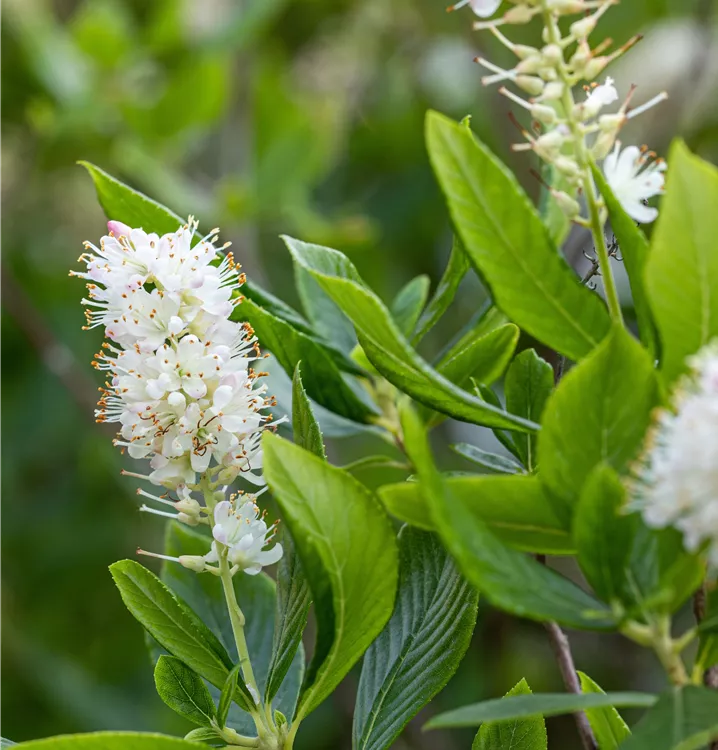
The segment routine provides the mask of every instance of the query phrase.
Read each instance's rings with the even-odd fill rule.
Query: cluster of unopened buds
[[[492,19],[502,0],[462,0],[448,10],[469,5],[482,20],[474,24],[474,28],[488,30],[516,56],[518,62],[512,69],[504,69],[481,57],[475,60],[491,73],[482,79],[485,85],[511,83],[529,98],[523,98],[503,85],[499,91],[529,113],[534,123],[534,130],[520,129],[527,141],[513,146],[516,151],[533,151],[561,175],[565,190],[551,190],[562,210],[574,221],[588,225],[590,219],[582,218],[578,197],[582,192],[590,202],[594,189],[590,162],[603,160],[604,174],[613,192],[627,213],[639,223],[649,223],[657,217],[657,210],[645,202],[663,191],[666,164],[646,148],[631,146],[622,149],[617,137],[625,124],[667,98],[665,91],[639,107],[631,108],[635,90],[633,86],[616,112],[606,114],[603,110],[621,98],[611,78],[600,84],[595,82],[607,66],[633,46],[641,37],[634,37],[614,52],[606,54],[610,39],[591,49],[589,39],[600,19],[619,0],[513,0],[513,5],[502,16]],[[544,20],[543,46],[539,48],[514,43],[501,32],[500,26],[527,23],[538,16]],[[558,24],[562,17],[580,15],[569,27],[566,35]],[[574,95],[574,88],[583,84],[586,95],[578,102]]]
[[[277,424],[265,410],[276,404],[259,381],[264,374],[251,367],[262,355],[251,325],[230,319],[242,298],[237,292],[245,280],[227,247],[216,248],[217,229],[196,242],[197,223],[191,217],[188,223],[161,237],[111,220],[98,247],[87,242],[81,259],[87,269],[70,274],[87,279],[86,328],[103,327],[107,339],[92,365],[109,374],[95,415],[98,422],[118,422],[119,432],[115,443],[135,459],[149,459],[150,473],[122,472],[168,490],[164,496],[138,490],[139,494],[176,512],[143,505],[141,510],[196,526],[214,519],[212,548],[206,557],[176,559],[193,570],[210,570],[222,551],[234,571],[243,570],[253,575],[282,555],[280,544],[265,552],[264,547],[273,538],[256,506],[256,497],[266,489],[262,473],[261,432]],[[240,476],[259,489],[254,495],[237,494],[225,501],[226,488]],[[193,491],[203,493],[204,505],[192,496]]]

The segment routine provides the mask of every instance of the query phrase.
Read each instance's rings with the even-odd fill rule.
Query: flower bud
[[[546,4],[546,9],[564,15],[569,15],[579,13],[585,10],[586,7],[583,0],[548,0]]]
[[[556,168],[563,174],[570,178],[579,176],[580,171],[579,167],[575,160],[567,156],[558,156],[553,162]]]
[[[580,204],[573,198],[563,191],[552,190],[552,195],[556,200],[559,207],[562,211],[569,219],[573,219],[580,214]]]
[[[185,514],[187,513],[180,512],[177,516],[177,521],[185,524],[191,527],[199,526],[199,518],[196,516]]]
[[[584,78],[590,81],[593,80],[599,76],[610,62],[610,58],[606,56],[599,56],[588,61],[585,67],[584,74]]]
[[[561,98],[564,92],[564,84],[559,81],[553,81],[546,84],[542,97],[543,100],[553,101]]]
[[[542,50],[542,54],[545,64],[549,66],[557,66],[563,59],[563,53],[561,47],[556,44],[548,44]]]
[[[537,77],[521,75],[516,77],[515,82],[518,86],[532,96],[539,96],[543,91],[545,85],[543,80]]]
[[[129,237],[131,229],[128,225],[118,221],[114,220],[107,221],[108,232],[114,236],[114,237],[118,237],[122,236]]]
[[[597,23],[596,19],[592,16],[587,16],[573,23],[570,27],[570,32],[573,37],[577,39],[585,39],[595,30]]]
[[[530,22],[534,15],[532,9],[525,5],[519,5],[507,11],[503,17],[503,21],[508,24],[525,24]]]
[[[546,125],[551,125],[555,123],[557,118],[556,111],[550,106],[535,104],[530,108],[530,112],[533,118]]]
[[[206,564],[204,559],[202,556],[192,555],[182,555],[177,559],[183,567],[199,573],[204,572]]]

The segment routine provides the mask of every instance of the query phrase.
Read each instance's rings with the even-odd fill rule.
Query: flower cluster
[[[245,281],[226,246],[216,248],[217,229],[195,243],[196,222],[191,220],[163,237],[113,221],[108,223],[109,234],[101,239],[99,247],[85,242],[86,251],[80,258],[87,270],[71,273],[87,280],[86,328],[103,327],[107,339],[92,365],[109,374],[95,415],[98,422],[118,422],[117,444],[133,458],[150,460],[150,474],[123,472],[175,492],[177,501],[138,490],[144,496],[175,509],[175,514],[142,505],[142,510],[174,518],[191,525],[208,522],[212,503],[202,507],[190,492],[232,483],[238,476],[263,489],[261,435],[273,419],[265,410],[275,403],[259,380],[265,373],[255,371],[251,365],[262,356],[251,326],[230,319],[241,298],[236,292]],[[252,571],[268,555],[256,547],[258,521],[248,531],[249,553],[234,565]],[[255,499],[250,495],[239,515],[251,515]]]
[[[694,553],[706,545],[710,564],[718,569],[718,439],[718,341],[705,348],[689,361],[691,372],[679,386],[671,408],[659,412],[644,456],[636,470],[636,480],[633,485],[633,507],[640,510],[647,525],[658,528],[673,526],[683,533],[685,548]]]
[[[554,166],[566,187],[565,191],[551,190],[559,205],[570,218],[580,223],[588,223],[580,216],[581,208],[576,196],[595,192],[589,165],[592,160],[604,160],[603,167],[607,181],[628,214],[641,223],[653,222],[658,211],[644,202],[663,191],[665,163],[647,149],[630,146],[622,151],[618,135],[627,122],[667,98],[665,91],[640,107],[630,107],[636,89],[631,89],[616,113],[606,113],[605,109],[620,99],[611,77],[599,85],[595,81],[609,65],[638,41],[636,36],[612,54],[605,54],[609,41],[592,49],[588,41],[602,15],[614,4],[616,0],[513,0],[514,5],[501,17],[474,23],[474,29],[487,29],[517,57],[517,64],[508,71],[483,58],[475,60],[492,73],[481,79],[485,85],[510,82],[530,98],[523,98],[502,85],[500,92],[529,112],[540,131],[534,132],[521,128],[526,141],[512,147],[517,151],[533,151],[544,161]],[[513,43],[498,28],[503,25],[526,23],[540,15],[544,22],[544,47],[538,48]],[[452,10],[468,4],[480,18],[487,19],[495,13],[501,4],[500,0],[461,0]],[[570,24],[567,35],[559,27],[559,18],[578,14],[582,17]],[[574,96],[574,88],[582,82],[587,93],[580,102]]]

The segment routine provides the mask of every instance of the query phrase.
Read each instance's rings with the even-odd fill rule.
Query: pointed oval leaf
[[[512,458],[492,453],[466,443],[460,443],[449,446],[458,454],[475,464],[490,471],[505,474],[516,474],[523,473],[523,467]]]
[[[391,305],[391,314],[404,336],[410,337],[424,308],[428,297],[430,281],[428,276],[422,275],[411,280],[398,292]]]
[[[629,737],[631,733],[629,728],[614,706],[599,708],[594,708],[584,711],[598,744],[598,750],[616,750],[623,741]],[[591,693],[606,694],[588,675],[578,671],[582,693]]]
[[[241,680],[241,665],[237,664],[229,673],[221,690],[220,697],[217,709],[217,723],[220,728],[224,728],[226,725],[228,714],[236,693],[238,684],[238,680]]]
[[[175,657],[165,655],[161,655],[156,664],[154,674],[155,686],[162,701],[176,712],[199,726],[210,726],[212,721],[216,716],[215,704],[203,680],[180,660]]]
[[[357,750],[382,750],[389,747],[409,720],[443,688],[456,671],[468,647],[476,621],[478,594],[463,578],[435,535],[404,526],[399,535],[399,585],[395,609],[388,624],[364,655],[353,725],[353,747]]]

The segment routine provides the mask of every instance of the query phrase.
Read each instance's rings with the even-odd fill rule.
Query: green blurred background
[[[161,523],[138,513],[133,483],[120,477],[121,457],[110,445],[111,432],[94,424],[92,411],[99,380],[88,364],[99,343],[99,332],[81,333],[80,282],[66,278],[86,239],[97,240],[105,228],[90,180],[76,162],[86,158],[185,215],[195,213],[204,228],[219,225],[249,275],[297,306],[289,257],[278,238],[280,232],[342,249],[386,300],[418,273],[438,280],[452,241],[446,212],[423,147],[423,115],[432,106],[458,118],[471,113],[475,129],[536,193],[529,160],[508,151],[516,135],[507,118],[507,101],[480,86],[477,53],[510,64],[490,37],[472,32],[470,11],[447,15],[440,0],[5,0],[2,4],[2,334],[3,371],[2,542],[2,734],[16,741],[66,732],[129,728],[183,733],[190,729],[157,699],[140,628],[124,609],[106,567],[138,547],[161,548]],[[640,31],[648,37],[612,72],[623,88],[639,83],[638,103],[667,88],[672,100],[632,126],[626,136],[664,153],[671,136],[679,133],[705,158],[718,158],[718,30],[714,0],[626,0],[608,15],[600,33],[619,42]],[[542,627],[504,617],[483,603],[474,644],[459,672],[431,710],[504,693],[524,675],[535,690],[562,689]],[[577,664],[607,689],[650,687],[660,678],[653,661],[613,637],[575,634]],[[351,675],[336,695],[305,724],[302,749],[348,748],[356,675]],[[429,357],[480,305],[485,297],[476,279],[468,279],[453,309],[423,350]],[[423,735],[414,721],[396,748],[468,748],[471,737],[459,733]],[[338,463],[382,447],[374,437],[363,435],[330,443],[331,458]],[[570,719],[548,723],[553,748],[577,746]],[[446,424],[442,443],[475,436],[462,425]],[[360,476],[371,486],[400,478],[386,470]],[[576,264],[582,262],[580,235],[570,238],[565,251]],[[515,35],[528,42],[536,29],[519,29]]]

